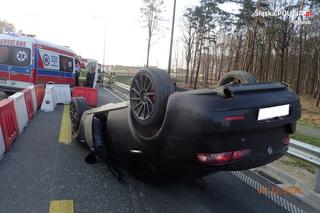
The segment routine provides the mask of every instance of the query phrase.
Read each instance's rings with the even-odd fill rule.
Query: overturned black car
[[[87,157],[87,161],[103,160],[107,163],[112,172],[120,178],[118,168],[122,167],[129,171],[138,178],[153,178],[165,179],[189,177],[194,178],[201,177],[217,171],[226,170],[244,170],[267,164],[283,156],[289,148],[289,135],[295,131],[296,122],[300,117],[301,111],[299,97],[284,83],[257,83],[252,75],[243,71],[235,71],[227,73],[219,82],[217,89],[207,89],[177,92],[167,72],[159,69],[145,69],[137,72],[132,82],[130,92],[130,101],[116,104],[109,104],[89,110],[84,98],[72,98],[70,113],[74,138],[87,144],[94,151]]]

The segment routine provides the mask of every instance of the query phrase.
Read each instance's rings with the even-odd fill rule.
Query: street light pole
[[[104,22],[104,43],[103,54],[103,58],[102,73],[102,79],[104,79],[105,69],[105,52],[106,38],[106,20],[104,19],[103,18]]]
[[[168,72],[170,76],[171,66],[172,50],[173,44],[174,31],[175,21],[176,4],[176,0],[174,0],[173,14],[172,21],[171,36],[170,46],[169,55],[168,68]]]
[[[102,77],[104,80],[105,64],[105,55],[106,49],[105,51],[106,39],[106,19],[102,17],[93,15],[90,15],[95,18],[103,21],[104,31],[104,38],[103,53],[103,61],[102,59],[103,63],[101,68],[102,72]]]

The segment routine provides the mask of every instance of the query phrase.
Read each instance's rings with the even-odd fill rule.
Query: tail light
[[[250,154],[251,150],[249,149],[243,149],[245,150],[240,150],[227,152],[217,153],[198,153],[197,156],[197,160],[202,163],[207,164],[221,164],[226,163],[233,160],[238,160]]]
[[[284,135],[286,136],[282,139],[282,143],[286,145],[288,145],[290,142],[289,136],[288,135]]]
[[[250,154],[251,150],[249,149],[243,149],[245,150],[240,150],[234,151],[233,155],[232,160],[238,160]]]
[[[198,160],[203,163],[210,164],[219,164],[227,162],[231,160],[233,152],[222,152],[224,153],[207,154],[200,153],[198,154],[197,155]]]

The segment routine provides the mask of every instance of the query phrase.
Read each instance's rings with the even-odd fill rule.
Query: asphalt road
[[[199,212],[203,213],[208,212],[287,212],[284,208],[264,195],[260,194],[246,183],[229,172],[222,172],[210,175],[202,180],[168,184],[161,184],[147,185],[137,181],[128,174],[125,175],[124,183],[120,184],[111,174],[104,163],[99,163],[91,165],[85,163],[84,159],[89,153],[88,148],[74,141],[69,145],[58,143],[59,132],[63,106],[59,105],[53,113],[39,112],[16,141],[10,151],[0,163],[0,212],[11,213],[22,212],[39,213],[48,212],[50,201],[55,200],[69,199],[74,201],[74,213],[85,212],[95,213],[104,212]],[[118,98],[108,91],[100,88],[99,95],[99,103],[119,102]],[[292,204],[306,212],[317,212],[292,196],[284,196]],[[270,183],[251,172],[244,172],[243,174],[259,184],[271,187]]]

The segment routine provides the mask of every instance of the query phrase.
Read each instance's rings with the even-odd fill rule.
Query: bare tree
[[[188,82],[190,66],[190,64],[192,57],[194,47],[195,43],[195,38],[196,34],[195,27],[194,19],[192,15],[192,8],[188,8],[185,13],[184,15],[183,24],[184,29],[183,38],[185,49],[186,71],[185,84],[189,83]]]
[[[140,8],[142,14],[142,18],[144,23],[144,28],[147,28],[148,32],[147,41],[148,39],[147,46],[147,60],[146,65],[148,68],[149,64],[150,48],[152,44],[152,37],[160,33],[162,29],[161,28],[161,24],[164,20],[163,16],[162,15],[164,11],[164,1],[162,0],[143,0],[143,4],[142,8]]]
[[[15,32],[15,27],[14,25],[10,23],[5,20],[0,20],[0,33],[7,31]]]
[[[237,69],[243,69],[253,74],[260,81],[282,81],[290,84],[301,95],[308,95],[316,100],[317,104],[320,105],[320,15],[312,12],[312,16],[305,16],[301,17],[300,13],[295,15],[287,16],[280,15],[276,16],[268,16],[258,15],[256,11],[279,11],[284,10],[288,11],[292,10],[299,11],[318,11],[320,8],[320,0],[281,0],[277,1],[267,0],[199,0],[200,5],[189,8],[185,11],[184,19],[187,13],[190,17],[193,24],[184,26],[185,62],[191,67],[186,66],[185,75],[185,81],[189,81],[193,88],[197,88],[198,82],[201,87],[209,87],[215,84],[213,79],[217,80],[226,72]],[[215,8],[217,2],[219,4],[224,2],[236,2],[241,6],[239,12],[235,14],[231,13],[226,14]],[[189,40],[190,26],[194,31],[195,35],[192,48],[188,43],[193,40]],[[215,43],[210,44],[210,31],[214,36]],[[211,80],[207,80],[211,74]],[[223,28],[230,28],[227,31]],[[191,24],[187,22],[183,24]]]

